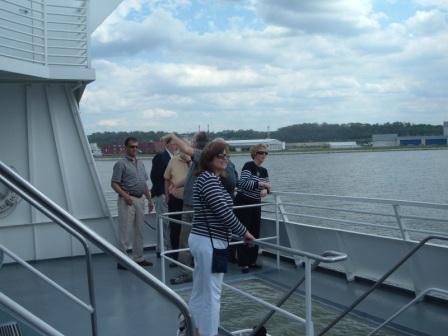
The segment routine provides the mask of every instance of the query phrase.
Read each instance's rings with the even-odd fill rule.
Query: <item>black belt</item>
[[[140,198],[144,195],[143,194],[137,195],[138,194],[129,193],[128,191],[128,195],[132,196],[133,197]],[[121,198],[121,195],[120,196]]]

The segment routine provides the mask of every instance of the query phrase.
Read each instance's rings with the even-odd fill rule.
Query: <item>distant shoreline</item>
[[[332,149],[324,147],[320,148],[306,148],[293,150],[275,151],[270,151],[268,155],[285,155],[322,154],[345,153],[381,152],[406,151],[442,150],[448,150],[448,146],[437,146],[433,147],[373,147],[365,148],[367,147],[353,148],[342,149],[340,148],[336,149]],[[106,161],[115,160],[122,157],[122,155],[112,155],[110,156],[94,157],[95,160],[100,161]],[[231,155],[234,156],[248,156],[250,152],[232,152]],[[144,159],[152,159],[155,154],[143,154],[138,157]]]

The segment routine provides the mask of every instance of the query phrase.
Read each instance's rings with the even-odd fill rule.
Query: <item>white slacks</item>
[[[209,237],[202,236],[194,234],[190,234],[188,242],[194,259],[195,266],[193,274],[193,287],[191,297],[189,303],[193,318],[199,331],[201,336],[214,336],[218,335],[218,329],[220,321],[220,302],[222,285],[224,273],[211,273],[212,257],[212,245]],[[215,239],[213,241],[215,248],[227,248],[227,242]]]
[[[143,232],[144,218],[145,202],[146,198],[143,196],[139,198],[131,196],[133,201],[133,205],[129,206],[122,197],[118,197],[117,206],[118,204],[119,238],[119,247],[122,252],[127,253],[126,251],[129,246],[129,231],[132,231],[132,256],[134,260],[138,262],[144,260],[143,253]]]

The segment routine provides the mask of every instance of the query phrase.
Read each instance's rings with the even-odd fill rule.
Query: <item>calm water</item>
[[[270,155],[265,163],[275,190],[363,197],[397,199],[439,203],[448,203],[448,150],[435,150],[433,151],[410,151],[347,153]],[[224,289],[223,294],[221,315],[223,326],[233,330],[254,325],[267,311],[228,290]],[[301,213],[348,220],[396,226],[395,218],[391,217],[329,212],[327,210],[301,209]],[[268,325],[268,331],[274,335],[304,335],[303,327],[277,314]],[[373,327],[358,319],[351,317],[345,319],[332,331],[330,335],[366,335]],[[345,223],[337,223],[298,217],[302,223],[314,224],[393,236],[399,236],[399,231],[359,226]],[[259,281],[242,282],[236,286],[270,302],[276,302],[281,292]],[[116,197],[110,187],[110,178],[114,161],[106,161],[98,160],[96,166],[109,204],[114,214]],[[314,201],[316,205],[382,212],[393,214],[391,207],[337,201]],[[337,312],[328,307],[313,302],[313,313],[317,331],[327,324],[335,317]],[[409,220],[405,223],[409,227],[431,229],[448,233],[448,223],[432,223]],[[304,298],[296,294],[284,305],[288,310],[304,317]],[[428,211],[412,208],[407,210],[407,214],[432,216],[447,219],[447,211]],[[249,160],[248,156],[235,156],[231,157],[239,172],[245,162]],[[385,329],[380,335],[397,335],[394,331]],[[149,173],[151,166],[151,160],[144,160],[145,165]],[[185,291],[180,294],[188,299],[189,292]],[[305,198],[301,203],[312,204],[310,200]],[[418,239],[417,234],[411,234],[411,238]]]
[[[437,203],[448,203],[448,150],[426,150],[422,151],[361,152],[341,153],[301,154],[270,155],[264,165],[268,170],[274,190],[362,197],[395,199]],[[364,215],[302,208],[300,212],[306,215],[329,217],[338,219],[392,226],[398,228],[396,219],[392,217]],[[391,205],[382,205],[364,204],[336,201],[291,198],[285,201],[299,201],[303,204],[332,207],[393,214]],[[398,237],[401,231],[394,229],[387,229],[312,219],[305,217],[290,216],[290,219],[304,223]],[[96,165],[107,200],[113,214],[116,213],[116,196],[110,188],[110,178],[114,161],[98,160]],[[448,234],[448,222],[437,222],[413,220],[402,220],[407,228],[423,228]],[[444,219],[448,218],[448,211],[429,210],[418,208],[400,207],[401,215],[425,216]],[[240,173],[243,164],[250,159],[248,155],[235,155],[231,158]],[[411,238],[418,240],[425,234],[417,233],[410,233]],[[151,167],[151,160],[143,160],[149,173]],[[297,209],[287,208],[288,213],[293,211],[297,214]]]
[[[264,165],[268,171],[275,190],[354,196],[399,199],[440,203],[448,203],[448,150],[428,150],[423,151],[366,152],[360,153],[304,154],[270,155]],[[110,184],[110,178],[114,161],[97,160],[96,164],[102,186],[106,192],[111,191]],[[249,160],[249,156],[234,155],[232,159],[240,173],[243,163]],[[143,160],[149,173],[151,167],[151,160]]]

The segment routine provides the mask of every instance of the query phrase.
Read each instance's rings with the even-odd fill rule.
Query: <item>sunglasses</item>
[[[230,157],[230,155],[226,154],[219,154],[215,156],[219,159],[226,160],[228,160]]]
[[[256,154],[259,155],[268,155],[268,152],[264,151],[257,151]]]
[[[138,148],[138,145],[131,145],[127,147],[133,149],[135,148]]]

